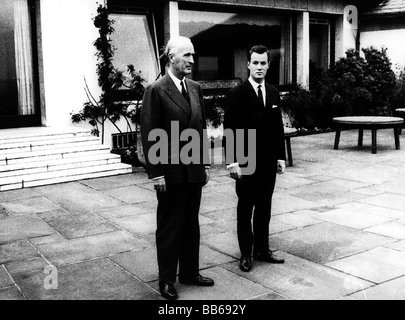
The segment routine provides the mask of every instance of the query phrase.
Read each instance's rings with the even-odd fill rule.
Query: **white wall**
[[[93,24],[92,18],[95,14],[98,6],[95,0],[41,0],[41,15],[42,43],[44,67],[44,78],[46,113],[47,126],[62,126],[71,124],[70,114],[73,110],[79,111],[87,99],[83,90],[85,76],[94,94],[99,95],[95,70],[96,60],[94,56],[95,50],[92,44],[98,36],[97,30]]]
[[[80,111],[87,99],[84,89],[84,76],[87,81],[93,95],[98,99],[101,91],[97,84],[95,48],[93,44],[98,37],[98,31],[95,27],[92,19],[97,13],[98,3],[103,2],[95,0],[41,0],[41,13],[42,43],[44,67],[44,77],[46,120],[46,125],[50,127],[73,126],[81,128],[92,129],[90,125],[85,122],[75,126],[71,121],[71,113]],[[111,133],[118,133],[112,125],[106,124],[105,144],[111,147]],[[126,124],[122,122],[122,128],[126,129]]]
[[[398,30],[387,30],[377,31],[361,32],[361,48],[366,48],[370,46],[373,46],[380,50],[382,46],[383,47],[388,48],[387,53],[392,63],[393,69],[397,72],[401,70],[405,67],[405,47],[404,43],[405,35],[405,29]]]

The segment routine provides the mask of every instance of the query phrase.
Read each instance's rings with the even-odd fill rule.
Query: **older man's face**
[[[192,70],[192,67],[194,63],[194,53],[195,55],[194,47],[191,42],[183,42],[178,45],[178,47],[173,50],[169,57],[171,63],[170,63],[173,74],[180,79],[187,75],[191,74]]]

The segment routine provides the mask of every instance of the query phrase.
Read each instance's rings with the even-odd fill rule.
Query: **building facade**
[[[283,90],[296,83],[307,89],[311,72],[317,69],[325,70],[344,54],[347,49],[355,47],[356,30],[347,10],[350,1],[312,0],[182,0],[175,1],[158,0],[109,0],[105,2],[114,21],[115,33],[110,37],[115,48],[114,65],[120,70],[125,70],[127,64],[133,64],[149,84],[157,78],[164,67],[158,57],[170,36],[180,35],[191,37],[196,49],[196,60],[193,76],[194,80],[220,85],[218,81],[244,80],[247,76],[246,61],[248,48],[259,43],[270,47],[271,63],[268,81]],[[80,110],[88,99],[84,90],[85,80],[95,98],[101,93],[97,83],[95,49],[93,45],[98,33],[92,22],[100,1],[94,0],[0,0],[0,129],[24,127],[47,126],[51,127],[72,126],[70,114]],[[115,133],[113,126],[107,128],[107,134]]]
[[[360,17],[361,21],[360,29],[361,33],[359,41],[362,49],[371,46],[378,48],[382,47],[387,48],[387,54],[393,65],[394,70],[397,73],[404,71],[405,65],[405,47],[402,39],[405,39],[405,1],[401,0],[386,0],[388,1],[383,1],[374,7],[361,13]]]

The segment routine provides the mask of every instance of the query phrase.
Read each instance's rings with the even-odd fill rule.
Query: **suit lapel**
[[[190,106],[178,89],[169,75],[165,75],[164,84],[165,90],[168,95],[175,104],[190,118],[191,116],[191,110]]]
[[[191,82],[186,79],[186,82],[188,91],[190,98],[191,115],[190,124],[191,125],[198,117],[200,113],[199,112],[200,105],[199,102],[199,96],[196,87],[191,84]]]
[[[255,90],[248,80],[244,83],[246,84],[246,89],[248,96],[248,101],[252,101],[254,106],[262,111],[264,110],[262,103],[260,103],[258,96]],[[266,92],[266,102],[267,100],[267,90]]]
[[[278,105],[279,103],[278,99],[277,98],[274,93],[274,91],[270,89],[270,85],[266,84],[266,109],[272,109],[273,105]]]

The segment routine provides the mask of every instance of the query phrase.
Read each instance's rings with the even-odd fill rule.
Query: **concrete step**
[[[72,147],[77,147],[93,145],[100,145],[100,141],[96,138],[89,137],[89,138],[84,137],[80,139],[75,138],[65,139],[61,141],[53,140],[48,144],[46,140],[37,144],[25,142],[17,145],[8,145],[0,146],[0,153],[2,157],[6,157],[10,155],[16,155],[40,151],[56,149]]]
[[[78,168],[70,170],[62,170],[60,171],[18,176],[0,179],[0,191],[14,190],[18,189],[62,183],[99,177],[102,177],[132,173],[132,166],[120,163],[116,164],[102,165],[83,168]]]
[[[12,148],[29,145],[45,145],[49,144],[62,143],[72,141],[87,141],[91,139],[94,140],[100,141],[99,138],[88,133],[83,133],[79,134],[51,135],[35,137],[29,138],[31,137],[7,138],[0,138],[0,149]]]
[[[42,150],[30,152],[10,154],[5,156],[1,155],[0,158],[0,165],[7,165],[34,161],[43,161],[49,159],[60,159],[73,157],[82,155],[85,153],[101,153],[99,152],[109,153],[110,151],[109,147],[103,146],[100,144],[90,144],[92,145],[72,146],[58,146],[51,149]]]
[[[95,165],[104,165],[117,163],[121,163],[121,157],[118,155],[110,153],[100,153],[91,155],[64,159],[51,160],[45,161],[29,162],[10,165],[6,165],[0,166],[0,178],[14,176],[22,174],[28,174],[45,172],[70,169]]]
[[[121,156],[110,153],[110,148],[102,145],[99,138],[93,136],[89,130],[38,128],[0,130],[0,191],[11,190],[44,185],[108,176],[132,173],[132,165],[121,164]]]
[[[37,143],[50,141],[57,140],[61,141],[65,139],[70,139],[75,138],[79,139],[84,137],[88,138],[89,137],[99,140],[96,136],[94,136],[88,131],[80,131],[82,132],[61,133],[57,133],[53,134],[50,132],[46,134],[32,135],[34,136],[24,135],[12,135],[8,136],[0,135],[0,148],[4,144],[16,144],[29,142],[30,143]]]

